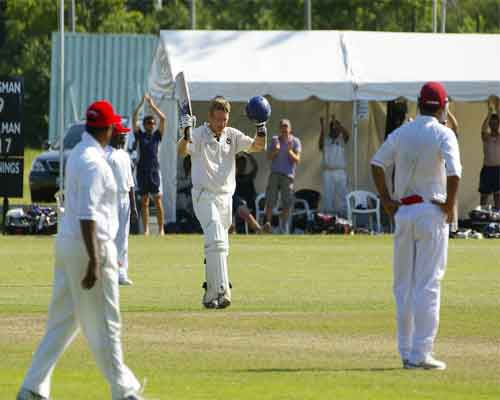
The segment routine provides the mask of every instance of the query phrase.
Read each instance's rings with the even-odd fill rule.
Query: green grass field
[[[225,311],[203,310],[200,304],[203,275],[201,236],[170,236],[166,237],[132,237],[130,245],[131,276],[136,285],[120,290],[124,326],[123,341],[127,363],[141,380],[147,378],[146,395],[148,399],[242,399],[247,400],[308,399],[500,399],[500,249],[496,241],[451,241],[447,275],[443,284],[441,326],[435,349],[437,355],[449,363],[446,371],[408,371],[402,369],[396,352],[394,310],[391,288],[391,264],[392,241],[390,237],[276,236],[231,236],[230,275],[234,285],[232,306]],[[51,289],[52,263],[52,238],[0,237],[0,399],[13,399],[43,331]],[[53,400],[109,399],[108,389],[81,335],[62,357],[54,373]]]

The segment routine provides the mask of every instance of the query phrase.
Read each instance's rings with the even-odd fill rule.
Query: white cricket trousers
[[[58,359],[73,340],[81,328],[88,342],[98,366],[110,385],[113,400],[120,400],[139,390],[140,384],[133,374],[124,363],[120,335],[121,326],[119,306],[119,293],[117,275],[116,249],[112,241],[102,242],[100,251],[102,264],[100,277],[91,290],[83,290],[80,284],[87,270],[88,258],[83,241],[58,236],[55,245],[55,265],[53,290],[45,334],[35,354],[22,386],[48,398],[50,394],[52,373]]]
[[[340,213],[341,215],[345,215],[347,207],[346,199],[347,191],[347,177],[345,169],[324,169],[322,173],[323,183],[322,204],[324,212],[333,213]]]
[[[228,230],[232,221],[232,196],[227,194],[216,194],[203,190],[192,190],[193,205],[196,216],[199,221],[204,233],[204,239],[206,263],[207,295],[209,299],[216,299],[218,294],[225,291],[229,293],[229,283],[227,263],[229,248]]]
[[[115,241],[117,252],[117,256],[120,276],[127,277],[128,267],[128,242],[130,227],[130,199],[128,193],[118,193],[118,214],[119,224],[117,234]]]
[[[444,213],[437,206],[430,203],[421,203],[408,206],[400,206],[395,216],[394,263],[394,281],[393,288],[397,310],[398,342],[399,351],[402,359],[407,359],[413,363],[418,363],[424,360],[432,351],[439,324],[440,300],[440,283],[445,274],[448,246],[448,227]]]

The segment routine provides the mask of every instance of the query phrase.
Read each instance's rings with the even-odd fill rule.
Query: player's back
[[[399,199],[410,195],[418,194],[427,200],[446,200],[446,175],[444,154],[445,148],[450,140],[456,140],[452,131],[441,124],[436,118],[429,116],[418,116],[415,120],[402,126],[392,133],[388,139],[394,147],[395,181],[395,194]]]

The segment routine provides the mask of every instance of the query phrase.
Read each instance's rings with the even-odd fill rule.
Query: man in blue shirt
[[[163,235],[164,231],[164,211],[162,203],[161,176],[160,172],[158,154],[159,148],[165,129],[165,116],[159,109],[148,95],[144,95],[140,103],[134,112],[133,117],[133,125],[135,141],[135,146],[138,150],[139,157],[136,172],[138,191],[141,197],[141,203],[142,217],[145,235],[149,235],[149,202],[150,194],[153,198],[157,209],[157,216],[159,235]],[[152,115],[146,115],[143,119],[143,131],[138,123],[138,114],[145,101],[150,107],[159,119],[159,127],[156,129],[156,118]]]

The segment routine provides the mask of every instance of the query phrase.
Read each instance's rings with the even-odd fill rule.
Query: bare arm
[[[96,229],[96,222],[92,220],[80,220],[80,226],[84,242],[89,259],[86,274],[81,283],[83,288],[88,290],[92,288],[100,275],[99,267],[100,263],[99,250],[99,246],[97,242]]]
[[[272,148],[271,152],[268,152],[267,156],[268,160],[272,161],[275,157],[276,158],[279,153],[280,149],[280,143],[278,138],[278,140],[275,144],[273,141],[274,147],[275,148]]]
[[[372,176],[381,199],[382,205],[388,215],[393,216],[397,211],[400,205],[400,203],[396,201],[392,200],[387,187],[385,179],[385,173],[383,168],[379,166],[371,164]]]
[[[129,196],[131,215],[132,217],[136,222],[138,218],[138,215],[135,197],[135,192],[133,187],[131,187],[129,192]]]
[[[138,117],[140,111],[143,105],[146,98],[146,95],[144,95],[141,100],[140,102],[134,111],[132,119],[132,128],[134,132],[137,132],[139,130]]]
[[[177,146],[178,155],[181,157],[186,157],[184,156],[188,155],[188,147],[189,141],[182,137],[183,138],[179,139]]]
[[[152,100],[151,97],[147,96],[146,98],[151,108],[155,113],[158,117],[160,122],[159,125],[159,131],[161,136],[163,136],[164,132],[165,132],[166,118],[165,116]]]
[[[342,134],[344,141],[344,143],[347,143],[349,139],[350,135],[346,128],[344,128],[338,120],[335,120],[335,126],[338,131]]]
[[[292,148],[292,143],[289,142],[288,145],[288,155],[291,160],[296,163],[299,163],[301,159],[300,155],[300,151],[294,151],[293,146]]]
[[[481,129],[481,134],[483,141],[484,139],[485,141],[489,134],[489,124],[490,118],[492,114],[491,109],[488,109],[488,113],[484,121],[483,122]]]
[[[248,151],[251,152],[260,152],[264,150],[265,148],[266,139],[265,136],[262,136],[256,135],[251,146]]]
[[[448,110],[448,124],[447,124],[451,130],[456,134],[454,135],[458,137],[458,121],[450,110]]]
[[[445,203],[441,203],[433,201],[433,203],[439,206],[445,215],[446,213],[448,223],[451,223],[453,218],[453,211],[457,193],[458,191],[459,182],[460,178],[457,176],[447,176],[447,197]]]
[[[320,117],[320,134],[318,143],[318,147],[320,151],[323,151],[324,147],[324,118],[322,117]]]

